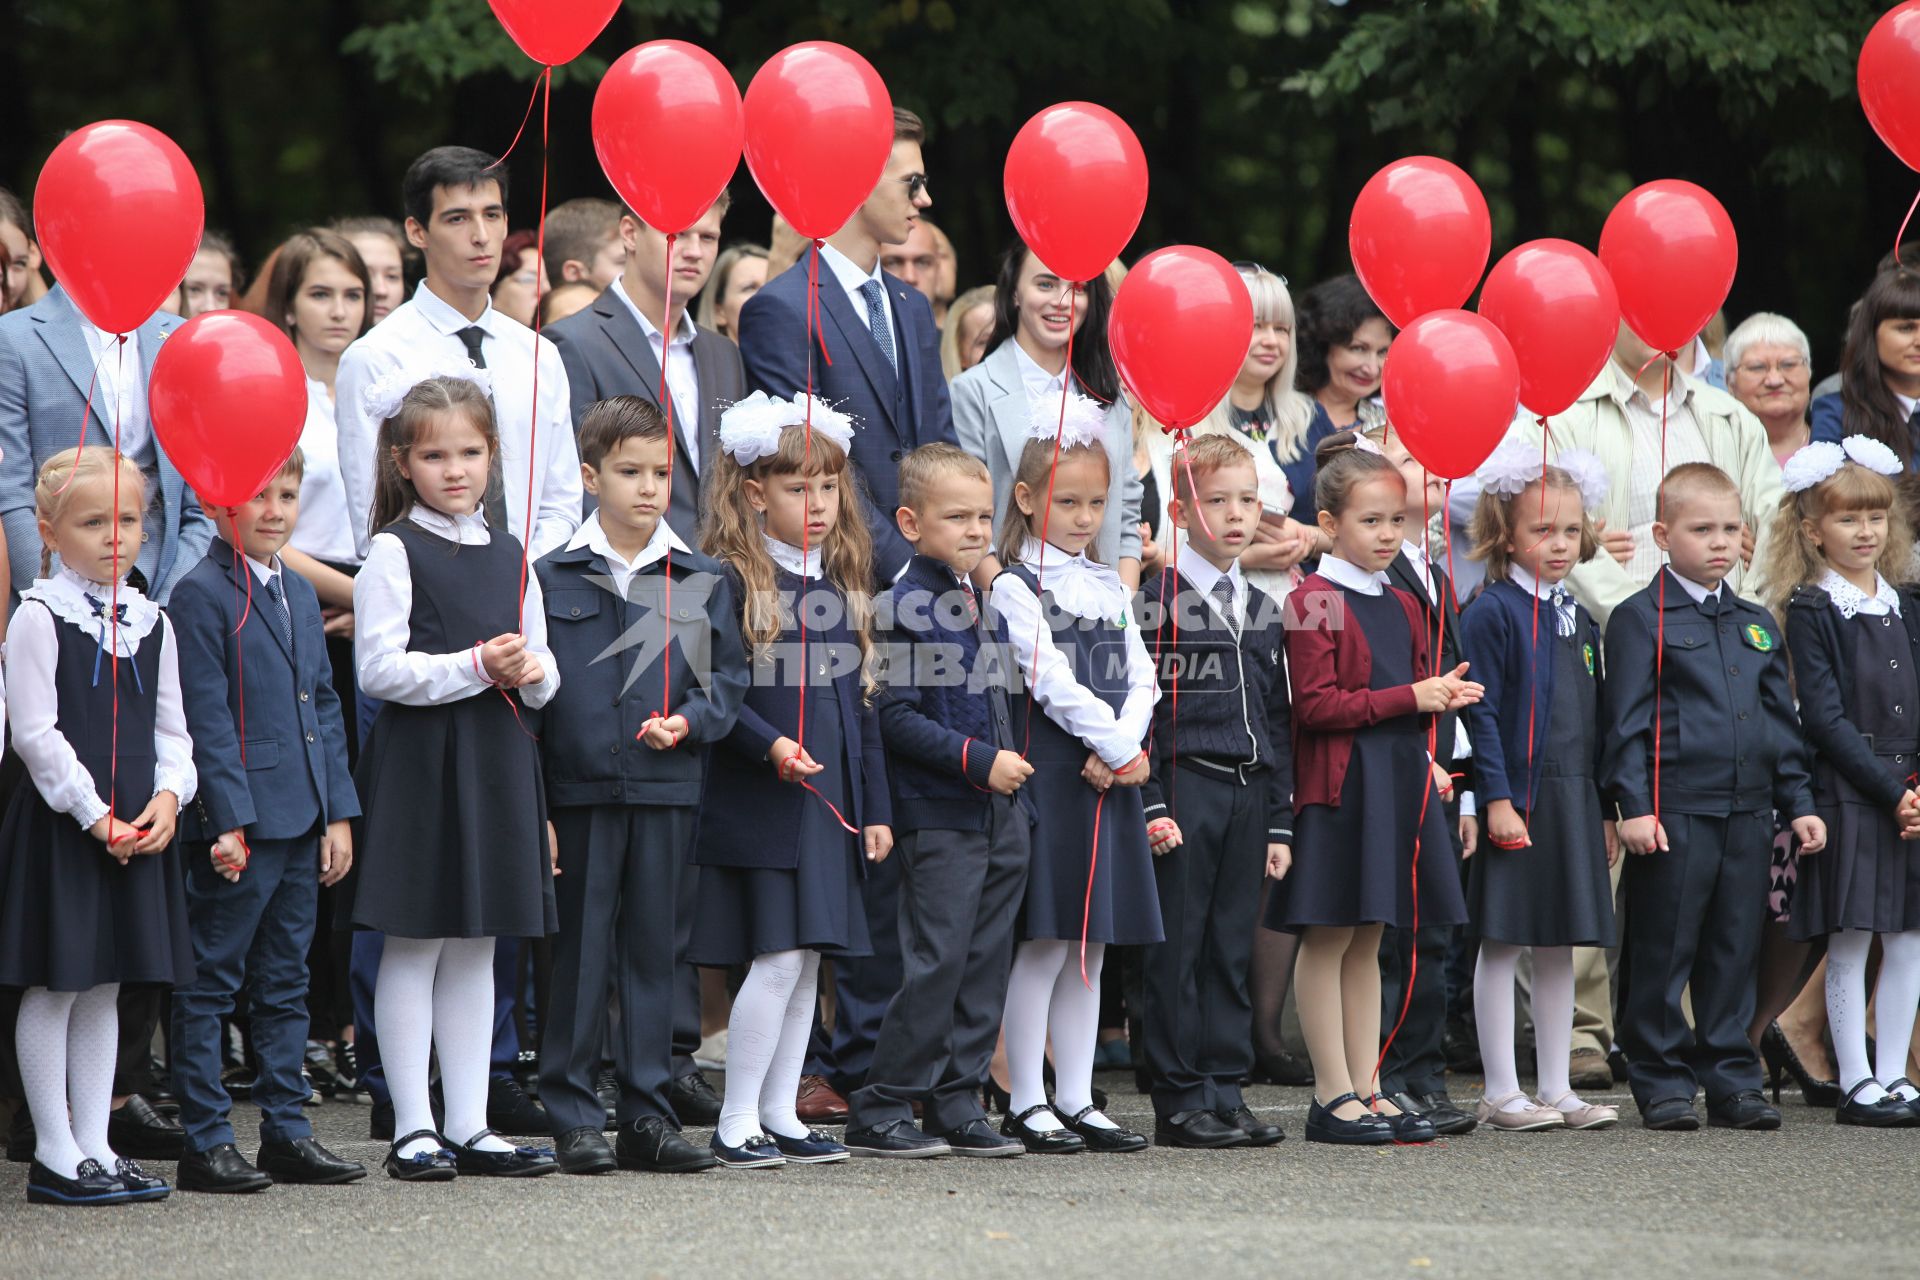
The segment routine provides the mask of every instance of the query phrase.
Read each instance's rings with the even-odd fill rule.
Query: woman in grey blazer
[[[1142,483],[1133,463],[1131,410],[1121,388],[1105,330],[1113,292],[1104,277],[1076,287],[1056,276],[1017,239],[1005,255],[995,288],[995,317],[989,356],[951,382],[953,425],[960,445],[989,466],[997,510],[1004,510],[1021,453],[1029,435],[1030,407],[1035,401],[1060,391],[1064,383],[1108,406],[1106,442],[1111,474],[1106,517],[1091,552],[1095,559],[1114,565],[1130,590],[1139,587]],[[989,556],[975,573],[975,581],[984,587],[1001,566]],[[1070,312],[1074,367],[1066,364]]]

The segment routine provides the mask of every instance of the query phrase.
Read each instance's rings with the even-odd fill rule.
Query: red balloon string
[[[1198,492],[1191,468],[1189,449],[1190,428],[1180,428],[1175,433],[1175,462],[1185,467],[1189,487],[1189,505],[1204,534],[1211,541],[1214,536],[1198,500]]]
[[[669,509],[671,504],[671,486],[674,466],[675,442],[673,422],[674,398],[667,374],[672,338],[672,310],[673,256],[677,234],[669,232],[665,237],[667,270],[661,334],[660,388],[664,411],[668,449],[668,466],[667,487]],[[670,685],[672,629],[671,588],[672,550],[670,545],[666,553],[664,571],[662,704],[656,718],[664,721],[672,715]],[[679,745],[676,737],[673,745]]]
[[[1090,920],[1091,899],[1097,868],[1100,826],[1106,792],[1102,791],[1097,799],[1094,817],[1092,846],[1083,909],[1083,923],[1080,944],[1080,974],[1084,985],[1091,991],[1091,983],[1087,971],[1086,957]]]
[[[119,690],[118,673],[119,585],[127,570],[123,548],[124,535],[119,531],[120,465],[121,421],[119,388],[123,386],[125,335],[120,335],[116,347],[116,385],[112,469],[112,511],[116,531],[114,535],[114,577],[111,583],[108,620],[110,671],[113,685],[110,728],[110,762],[108,832],[111,842],[114,819],[113,807],[117,802],[118,727]]]
[[[1660,765],[1662,734],[1662,711],[1661,702],[1663,686],[1665,602],[1667,574],[1664,563],[1657,573],[1656,670],[1652,796],[1653,816],[1658,826],[1661,788]],[[1663,477],[1667,471],[1667,420],[1676,352],[1655,352],[1636,374],[1636,383],[1656,359],[1667,361],[1663,371],[1663,396],[1661,406],[1660,473]]]
[[[1907,230],[1915,215],[1916,210],[1920,210],[1920,192],[1916,192],[1916,196],[1900,226],[1897,233],[1893,253],[1893,262],[1896,269],[1905,267],[1900,258],[1900,253]]]
[[[244,674],[244,645],[240,638],[251,611],[251,586],[253,575],[251,569],[245,562],[241,539],[237,527],[237,508],[227,507],[226,514],[228,519],[230,540],[240,580],[234,586],[235,599],[240,615],[233,632],[236,673],[235,686],[237,697],[237,735],[243,773],[247,767],[247,751]],[[244,857],[237,864],[228,859],[220,850],[217,841],[214,847],[215,856],[223,867],[242,872],[250,861],[250,848],[242,830],[239,839]]]
[[[1530,829],[1532,807],[1538,682],[1538,654],[1540,603],[1540,584],[1536,578],[1532,604],[1531,631],[1529,665],[1530,675],[1530,696],[1529,700],[1526,804],[1523,825]],[[1542,453],[1540,486],[1540,517],[1544,523],[1546,516],[1546,474],[1549,438],[1548,420],[1542,415],[1536,419],[1542,431]],[[1549,534],[1543,530],[1540,541],[1544,541]]]
[[[108,352],[108,348],[104,347],[96,359],[89,381],[76,449],[76,453],[85,449],[87,427],[93,411],[92,402],[99,370]],[[55,492],[55,496],[61,496],[73,481],[78,470],[77,466]],[[115,349],[116,355],[128,340],[127,334],[115,335]],[[116,434],[117,430],[118,397],[116,393]]]
[[[1033,642],[1032,678],[1028,682],[1026,694],[1026,730],[1021,755],[1024,760],[1030,752],[1034,696],[1034,686],[1038,676],[1040,635],[1045,622],[1045,606],[1042,598],[1045,552],[1049,545],[1047,537],[1055,479],[1061,450],[1066,404],[1072,381],[1072,357],[1075,331],[1074,316],[1077,290],[1070,285],[1067,292],[1069,302],[1068,337],[1063,371],[1059,421],[1056,428],[1053,455],[1050,462],[1046,500],[1043,508],[1040,535],[1042,546],[1038,562],[1034,567],[1035,577],[1036,617]]]
[[[525,513],[523,519],[522,557],[517,592],[519,629],[525,633],[525,599],[531,559],[531,546],[534,530],[533,516],[539,423],[540,309],[536,304],[533,320],[534,341],[533,350],[532,404],[529,427]],[[542,92],[542,166],[539,222],[536,234],[536,263],[544,263],[544,239],[548,202],[548,156],[552,66],[544,68],[536,89]]]
[[[508,147],[489,169],[496,167],[505,163],[520,141],[531,118],[534,105],[540,95],[542,84],[550,85],[552,66],[544,66],[541,75],[536,77],[536,81],[521,123]]]

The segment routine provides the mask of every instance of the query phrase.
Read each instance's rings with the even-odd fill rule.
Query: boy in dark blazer
[[[710,1153],[685,1141],[671,1100],[676,965],[684,959],[690,922],[677,907],[706,775],[708,746],[732,730],[749,679],[733,592],[719,563],[688,548],[669,524],[669,443],[664,415],[640,396],[618,396],[594,405],[581,420],[582,480],[598,507],[566,545],[536,564],[547,611],[549,643],[562,677],[560,692],[541,710],[541,747],[548,804],[558,841],[556,900],[559,922],[540,1060],[541,1094],[557,1136],[557,1159],[565,1172],[587,1174],[621,1168],[696,1173],[717,1163]],[[617,986],[621,1014],[614,1049],[619,1095],[615,1146],[603,1137],[605,1114],[594,1087],[607,1027],[609,979]]]
[[[1748,1036],[1776,810],[1791,826],[1803,854],[1824,848],[1826,829],[1814,810],[1808,757],[1795,713],[1781,631],[1768,611],[1735,595],[1722,581],[1740,556],[1743,519],[1739,491],[1725,473],[1706,463],[1676,466],[1659,485],[1653,536],[1670,561],[1652,584],[1618,605],[1607,623],[1606,644],[1608,742],[1602,766],[1602,792],[1619,805],[1619,840],[1628,856],[1624,873],[1623,995],[1618,1037],[1628,1062],[1630,1084],[1646,1128],[1697,1130],[1693,1094],[1704,1087],[1712,1125],[1740,1129],[1778,1129],[1781,1115],[1760,1096],[1761,1068]],[[1690,987],[1694,1017],[1690,1034],[1681,1001]]]
[[[302,1109],[310,1093],[301,1073],[308,1027],[308,950],[314,933],[319,887],[339,882],[352,865],[350,821],[361,812],[346,761],[346,727],[334,688],[317,594],[305,580],[286,571],[278,557],[298,520],[303,458],[297,447],[277,477],[253,500],[224,514],[222,534],[175,588],[169,609],[177,637],[182,694],[200,785],[198,798],[180,817],[188,871],[187,896],[197,971],[193,983],[174,992],[171,1028],[173,1074],[188,1145],[176,1178],[181,1190],[251,1193],[277,1182],[343,1183],[366,1176],[362,1165],[336,1157],[317,1142]],[[221,1024],[243,987],[250,991],[250,1024],[259,1070],[250,1095],[263,1114],[259,1155],[252,1165],[236,1149],[229,1096],[221,1083]]]
[[[1014,669],[1002,620],[984,617],[969,576],[990,547],[995,511],[985,464],[949,443],[914,450],[900,466],[898,527],[915,552],[887,599],[881,645],[886,674],[880,707],[901,873],[902,983],[881,1024],[866,1084],[851,1095],[845,1144],[854,1156],[906,1158],[943,1155],[1019,1156],[1023,1145],[992,1130],[981,1107],[981,1087],[997,1041],[1031,850],[1031,804],[1020,787],[1032,772],[1012,736],[1007,684]],[[923,1129],[912,1123],[915,1103],[923,1108]]]
[[[1240,1085],[1252,1068],[1253,1027],[1248,975],[1264,874],[1284,875],[1291,857],[1293,784],[1289,691],[1281,654],[1285,642],[1280,608],[1241,574],[1238,559],[1251,543],[1262,512],[1254,460],[1244,447],[1226,436],[1208,435],[1189,442],[1187,465],[1175,466],[1169,514],[1176,531],[1178,568],[1152,577],[1143,587],[1144,616],[1155,622],[1148,650],[1157,656],[1162,686],[1184,693],[1177,716],[1170,697],[1156,705],[1145,812],[1166,941],[1145,949],[1143,1026],[1158,1145],[1201,1149],[1273,1145],[1284,1138],[1280,1126],[1261,1121],[1245,1104]]]

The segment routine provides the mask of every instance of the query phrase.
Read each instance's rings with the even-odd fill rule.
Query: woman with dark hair
[[[1853,309],[1841,362],[1842,390],[1815,398],[1810,411],[1813,439],[1838,442],[1847,436],[1865,435],[1883,442],[1914,470],[1920,454],[1920,336],[1920,269],[1893,267],[1878,273]]]
[[[1033,407],[1069,389],[1107,406],[1106,433],[1110,479],[1106,515],[1089,557],[1114,566],[1130,590],[1139,587],[1141,480],[1135,468],[1131,409],[1123,394],[1105,329],[1114,291],[1103,277],[1080,285],[1062,280],[1016,239],[1004,257],[995,288],[993,330],[986,359],[953,380],[951,387],[955,431],[961,446],[988,464],[998,509],[1004,509],[1027,440]],[[989,556],[974,576],[983,587],[1001,567]],[[1072,341],[1072,369],[1068,368],[1069,337]]]
[[[26,308],[44,296],[48,287],[41,273],[41,256],[31,218],[24,204],[8,189],[0,186],[0,295],[6,299],[0,306],[0,311]]]
[[[539,302],[548,290],[549,282],[538,252],[538,236],[534,230],[523,230],[509,234],[503,245],[498,273],[491,291],[492,303],[495,309],[530,328],[534,325]]]
[[[1308,290],[1301,298],[1297,326],[1298,363],[1297,388],[1313,397],[1313,417],[1295,460],[1283,464],[1295,495],[1309,495],[1313,492],[1314,454],[1319,443],[1336,432],[1349,429],[1364,431],[1386,420],[1378,401],[1386,355],[1396,331],[1353,274],[1330,278]]]

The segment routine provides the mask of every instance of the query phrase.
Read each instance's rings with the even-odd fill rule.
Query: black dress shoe
[[[1641,1110],[1643,1126],[1650,1130],[1677,1132],[1698,1130],[1699,1119],[1689,1098],[1667,1098],[1654,1101]]]
[[[334,1155],[310,1136],[291,1140],[262,1142],[255,1161],[260,1170],[276,1182],[309,1185],[338,1185],[356,1181],[368,1175],[364,1165]]]
[[[16,1163],[29,1163],[33,1161],[37,1138],[29,1107],[22,1101],[15,1111],[9,1131],[6,1149],[6,1160]]]
[[[1250,1135],[1210,1110],[1197,1109],[1173,1114],[1157,1119],[1153,1139],[1154,1145],[1189,1149],[1219,1149],[1251,1145]]]
[[[1394,1133],[1386,1118],[1370,1111],[1351,1120],[1338,1117],[1334,1112],[1347,1101],[1361,1102],[1356,1094],[1347,1092],[1322,1105],[1316,1097],[1310,1106],[1304,1130],[1307,1142],[1340,1145],[1390,1145],[1394,1140]]]
[[[69,1178],[55,1172],[35,1160],[31,1160],[27,1181],[27,1201],[33,1204],[71,1206],[101,1205],[124,1203],[128,1198],[127,1187],[116,1177],[107,1173],[97,1160],[88,1159],[80,1162],[75,1177]]]
[[[1284,1131],[1280,1125],[1263,1121],[1243,1103],[1240,1107],[1215,1112],[1221,1122],[1230,1125],[1247,1135],[1250,1145],[1254,1147],[1265,1147],[1275,1145],[1285,1139]]]
[[[1836,1111],[1836,1122],[1843,1125],[1882,1128],[1912,1127],[1920,1122],[1920,1115],[1902,1099],[1890,1093],[1878,1101],[1867,1103],[1858,1100],[1857,1095],[1876,1081],[1868,1076],[1849,1089]]]
[[[516,1147],[498,1152],[476,1148],[474,1144],[488,1137],[498,1137],[490,1127],[452,1147],[455,1169],[461,1175],[516,1178],[540,1176],[556,1172],[558,1168],[553,1152],[546,1148]]]
[[[673,1079],[669,1089],[669,1102],[682,1125],[706,1126],[717,1124],[722,1107],[722,1099],[698,1069]]]
[[[1455,1106],[1446,1091],[1437,1091],[1420,1096],[1405,1092],[1390,1094],[1390,1099],[1404,1111],[1424,1116],[1441,1136],[1455,1136],[1471,1132],[1478,1124],[1473,1115]]]
[[[389,1102],[376,1102],[370,1107],[369,1124],[369,1138],[374,1141],[392,1142],[395,1135],[395,1112],[393,1104]]]
[[[1008,1115],[1003,1122],[1001,1131],[1004,1135],[1019,1138],[1027,1152],[1035,1154],[1066,1154],[1084,1152],[1088,1145],[1077,1133],[1066,1127],[1042,1130],[1029,1127],[1025,1121],[1042,1112],[1053,1114],[1047,1104],[1038,1104],[1015,1115]]]
[[[487,1107],[488,1128],[498,1133],[520,1136],[552,1136],[552,1123],[543,1107],[527,1095],[519,1081],[511,1077],[494,1077],[490,1080]]]
[[[129,1158],[178,1161],[186,1152],[186,1135],[180,1123],[159,1114],[145,1098],[136,1094],[109,1115],[108,1144],[116,1152]]]
[[[1766,1102],[1758,1090],[1742,1090],[1716,1102],[1711,1100],[1708,1104],[1708,1121],[1711,1126],[1745,1130],[1776,1130],[1781,1127],[1782,1119],[1780,1111]]]
[[[115,1160],[114,1175],[126,1188],[128,1201],[150,1201],[164,1199],[169,1195],[171,1188],[165,1180],[147,1173],[137,1162],[125,1157],[120,1157]]]
[[[1297,1087],[1311,1086],[1314,1082],[1311,1064],[1307,1060],[1289,1052],[1283,1051],[1270,1056],[1257,1056],[1249,1078],[1253,1083]]]
[[[391,1178],[406,1181],[441,1182],[454,1180],[458,1173],[453,1152],[447,1149],[441,1136],[432,1130],[415,1130],[392,1144],[383,1166]],[[422,1138],[431,1139],[436,1145],[432,1148],[404,1158],[399,1154],[402,1147]]]
[[[1448,1070],[1458,1074],[1478,1073],[1483,1069],[1476,1030],[1464,1020],[1449,1020],[1443,1033],[1441,1050]]]
[[[611,1067],[603,1067],[596,1077],[595,1092],[605,1114],[603,1129],[610,1132],[618,1129],[617,1112],[619,1097],[619,1089],[615,1073]]]
[[[617,1159],[620,1168],[634,1171],[672,1173],[697,1173],[716,1167],[719,1161],[710,1150],[701,1149],[688,1142],[678,1128],[665,1117],[648,1116],[620,1129],[616,1142]]]
[[[976,1117],[938,1136],[955,1156],[978,1157],[1014,1157],[1023,1153],[1025,1146],[1018,1139],[995,1133],[987,1119]]]
[[[180,1190],[229,1194],[245,1194],[259,1192],[273,1185],[273,1178],[247,1161],[232,1143],[222,1143],[204,1152],[189,1153],[181,1158],[176,1169],[176,1184]]]
[[[615,1152],[599,1126],[588,1125],[574,1128],[556,1138],[555,1150],[556,1160],[562,1172],[570,1174],[591,1175],[609,1172],[617,1167]]]
[[[1086,1122],[1088,1116],[1101,1110],[1096,1102],[1063,1119],[1068,1128],[1081,1137],[1088,1151],[1100,1153],[1133,1153],[1147,1149],[1149,1142],[1146,1136],[1123,1128],[1100,1126]]]
[[[843,1142],[851,1156],[898,1159],[932,1158],[952,1154],[952,1149],[946,1140],[924,1132],[908,1119],[901,1118],[870,1126],[850,1126],[843,1136]]]

